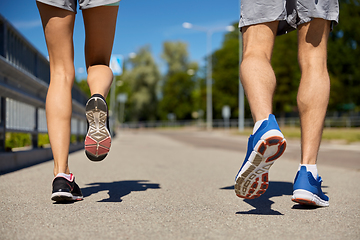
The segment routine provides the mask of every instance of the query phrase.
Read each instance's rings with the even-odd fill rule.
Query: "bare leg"
[[[273,95],[276,84],[276,78],[270,62],[275,38],[278,26],[278,22],[271,22],[249,26],[243,29],[243,60],[240,68],[241,80],[248,98],[253,118],[255,122],[254,130],[254,134],[249,137],[247,152],[243,163],[237,175],[234,188],[237,196],[248,199],[256,198],[265,193],[269,185],[268,172],[274,161],[282,155],[286,147],[286,141],[280,131],[274,126],[277,126],[275,118],[268,115],[272,113],[272,105]],[[263,128],[259,130],[260,121],[266,118],[270,118],[265,123]]]
[[[327,69],[327,41],[330,29],[330,22],[322,19],[313,19],[313,20],[300,26],[298,32],[298,59],[302,74],[297,99],[301,123],[301,141],[302,151],[301,164],[316,164],[318,152],[321,140],[324,120],[329,99],[330,87],[330,81]]]
[[[44,4],[38,2],[37,4],[41,17],[49,55],[51,78],[46,100],[46,112],[48,131],[54,159],[54,173],[55,177],[59,173],[70,173],[68,165],[68,156],[70,140],[70,134],[72,107],[71,89],[75,78],[75,72],[73,64],[74,55],[73,46],[73,32],[75,17],[73,12],[54,7]]]
[[[243,60],[240,67],[240,73],[241,81],[244,87],[247,98],[248,98],[254,122],[267,118],[272,111],[272,99],[276,84],[276,78],[271,65],[271,61],[272,51],[278,26],[278,22],[269,22],[271,23],[258,24],[243,28]]]
[[[112,82],[113,76],[111,69],[109,67],[110,58],[113,45],[118,7],[116,6],[102,6],[83,10],[83,15],[86,35],[85,46],[85,55],[88,74],[87,80],[90,88],[91,94],[100,94],[106,98]]]

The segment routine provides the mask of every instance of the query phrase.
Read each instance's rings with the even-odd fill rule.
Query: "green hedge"
[[[27,133],[20,133],[8,132],[6,133],[5,142],[5,149],[10,150],[14,148],[22,147],[31,146],[32,142],[31,141],[32,139],[31,134]],[[38,134],[38,147],[43,147],[49,144],[49,138],[47,133],[43,134]]]

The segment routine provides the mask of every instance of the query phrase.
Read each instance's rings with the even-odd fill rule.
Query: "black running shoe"
[[[86,105],[86,116],[88,124],[88,129],[87,134],[85,138],[85,152],[88,158],[92,161],[100,161],[104,159],[107,155],[110,149],[111,143],[111,135],[109,129],[108,108],[105,100],[103,96],[99,94],[94,94],[88,101]]]
[[[58,174],[54,179],[52,184],[53,188],[51,199],[54,201],[72,201],[83,200],[83,196],[81,190],[77,184],[75,182],[75,178],[73,174],[70,174],[70,181],[64,176],[62,174]]]

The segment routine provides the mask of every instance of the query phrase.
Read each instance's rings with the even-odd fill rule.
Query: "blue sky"
[[[189,22],[196,25],[208,28],[215,28],[229,25],[239,20],[239,0],[205,0],[122,0],[120,4],[114,45],[113,54],[121,54],[126,58],[131,52],[135,52],[144,45],[150,45],[152,53],[160,68],[164,70],[165,68],[160,56],[162,51],[162,43],[165,41],[185,41],[188,45],[188,49],[191,61],[196,61],[203,65],[203,60],[206,54],[206,33],[181,27],[183,22]],[[0,14],[6,18],[29,41],[45,56],[47,56],[47,50],[40,20],[35,0],[0,0]],[[74,32],[75,62],[76,74],[79,79],[86,77],[86,73],[81,73],[80,69],[85,67],[85,63],[83,55],[84,37],[83,21],[81,11],[78,11]],[[214,33],[212,39],[212,50],[218,49],[221,45],[225,31]]]

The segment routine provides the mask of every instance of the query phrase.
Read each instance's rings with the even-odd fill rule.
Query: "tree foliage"
[[[174,113],[177,119],[191,119],[192,112],[196,110],[194,103],[198,95],[193,93],[195,91],[196,72],[198,68],[197,64],[189,62],[187,49],[187,45],[182,42],[164,42],[162,57],[165,60],[167,68],[167,72],[163,79],[162,90],[162,98],[159,104],[159,115],[161,119],[166,120],[169,113]]]
[[[172,113],[176,115],[176,119],[191,119],[191,114],[194,109],[193,102],[193,98],[192,93],[194,89],[194,81],[192,81],[191,76],[184,72],[177,72],[171,75],[170,75],[163,87],[163,97],[159,105],[161,117],[163,119],[167,119],[167,113]]]
[[[74,82],[86,95],[87,96],[90,98],[91,97],[91,93],[86,79],[83,79],[79,81],[74,80],[76,81]]]
[[[301,75],[297,59],[297,34],[295,30],[290,33],[283,35],[277,37],[275,41],[272,59],[272,66],[276,76],[277,82],[276,90],[274,94],[273,101],[273,112],[282,115],[291,112],[296,111],[297,105],[296,97]]]
[[[121,79],[124,81],[125,85],[124,88],[128,83],[131,93],[129,96],[129,100],[127,113],[131,116],[131,121],[148,120],[155,120],[157,116],[156,114],[157,110],[157,99],[156,88],[161,76],[156,63],[153,58],[151,53],[149,47],[142,47],[138,52],[135,58],[130,59],[131,70],[125,71]]]
[[[360,111],[360,66],[359,62],[360,56],[360,29],[358,25],[360,21],[360,0],[340,0],[340,10],[339,23],[330,34],[328,44],[328,66],[331,79],[331,90],[329,108],[331,110],[343,111],[354,110]],[[354,109],[355,105],[358,109]]]
[[[224,38],[221,48],[213,53],[212,58],[213,70],[212,68],[213,88],[213,117],[217,119],[222,118],[222,109],[224,105],[230,106],[231,112],[231,117],[238,117],[238,100],[239,78],[239,31],[237,27],[237,23],[234,23],[235,31],[227,33]]]
[[[167,73],[168,76],[178,72],[186,72],[188,68],[188,56],[187,47],[186,43],[182,42],[164,42],[163,45],[163,52],[161,56],[163,58],[167,65],[168,70]]]

